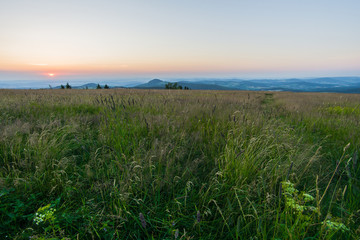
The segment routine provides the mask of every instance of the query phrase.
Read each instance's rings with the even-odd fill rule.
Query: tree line
[[[185,89],[183,90],[188,90],[191,88],[186,87],[188,86],[182,87],[181,85],[177,85],[179,84],[175,82],[176,83],[172,83],[168,82],[170,83],[165,84],[165,89],[181,89],[179,90]]]
[[[61,85],[60,88],[62,89],[72,89],[71,85],[68,83],[64,86],[65,85]],[[103,86],[105,87],[101,87],[101,86],[99,83],[96,88],[97,89],[109,89],[110,87],[106,84]],[[88,89],[88,86],[86,86],[86,89]]]

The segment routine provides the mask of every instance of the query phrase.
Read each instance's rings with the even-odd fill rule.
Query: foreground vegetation
[[[134,90],[0,90],[0,239],[270,239],[358,239],[360,235],[360,167],[358,155],[360,144],[360,95],[301,93],[280,93],[224,91]]]

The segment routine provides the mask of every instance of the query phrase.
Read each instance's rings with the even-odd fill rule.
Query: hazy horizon
[[[235,78],[246,79],[269,78],[297,78],[347,76],[360,76],[360,32],[358,31],[360,23],[360,2],[355,0],[339,1],[298,1],[272,0],[264,2],[230,0],[226,1],[191,1],[171,2],[163,0],[149,2],[144,0],[124,1],[84,1],[52,1],[40,0],[34,1],[14,0],[0,3],[0,27],[2,31],[0,39],[0,82],[10,84],[16,80],[27,81],[45,81],[49,84],[64,81],[87,81],[93,79],[101,79],[102,81],[138,79],[150,80],[154,78],[176,79],[181,78]]]
[[[149,78],[139,77],[135,78],[103,79],[99,78],[77,79],[53,79],[50,81],[46,79],[38,80],[18,80],[6,81],[0,80],[0,89],[39,89],[59,87],[68,83],[74,87],[79,87],[88,84],[98,84],[102,85],[102,86],[106,84],[111,87],[134,87],[141,84],[147,83],[155,79],[159,79],[166,82],[197,82],[195,83],[204,82],[208,82],[209,85],[213,81],[217,81],[230,83],[233,82],[250,82],[254,81],[269,82],[281,82],[285,81],[284,83],[293,80],[291,79],[307,82],[311,82],[315,83],[321,79],[326,79],[327,82],[337,79],[338,86],[343,85],[350,79],[350,82],[355,83],[354,87],[360,84],[360,76],[329,76],[327,77],[315,77],[291,78],[293,77],[285,78],[234,78],[236,77],[228,78],[205,77],[181,78]]]

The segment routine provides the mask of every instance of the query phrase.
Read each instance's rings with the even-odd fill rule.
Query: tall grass
[[[358,157],[360,129],[356,111],[332,111],[339,108],[356,108],[359,95],[315,94],[299,94],[226,91],[124,90],[0,90],[0,103],[0,237],[4,239],[46,238],[83,239],[296,239],[314,238],[318,239],[347,238],[359,238],[359,170]]]

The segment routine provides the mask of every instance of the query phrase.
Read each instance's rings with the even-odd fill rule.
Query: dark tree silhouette
[[[109,89],[110,87],[106,84],[105,83],[104,89]]]
[[[102,88],[99,83],[96,88],[97,89],[102,89]]]
[[[165,86],[166,89],[182,89],[184,88],[180,85],[177,84],[179,83],[167,83]]]
[[[68,82],[66,85],[66,89],[71,89],[72,88],[69,84]]]

